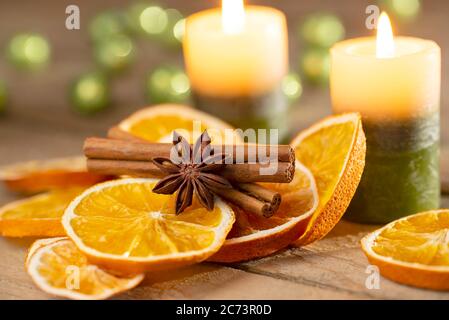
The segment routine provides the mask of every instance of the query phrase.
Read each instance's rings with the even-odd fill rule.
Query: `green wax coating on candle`
[[[285,143],[289,134],[288,118],[290,109],[287,98],[283,92],[280,84],[276,88],[263,94],[257,95],[222,97],[217,97],[207,96],[193,90],[192,97],[195,106],[199,109],[216,116],[229,123],[235,127],[243,130],[250,129],[255,129],[257,135],[258,129],[267,129],[267,138],[269,139],[270,129],[278,129],[279,143]],[[266,144],[271,142],[267,139]],[[251,143],[257,141],[247,141]]]
[[[367,150],[365,167],[361,182],[345,216],[346,219],[363,223],[386,223],[411,214],[438,208],[440,203],[439,156],[439,114],[434,114],[425,118],[415,119],[403,122],[381,123],[372,124],[366,121],[363,124],[367,139]]]

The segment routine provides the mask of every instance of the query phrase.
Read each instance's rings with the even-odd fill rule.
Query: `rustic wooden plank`
[[[449,293],[419,289],[395,283],[384,278],[380,279],[380,289],[368,289],[365,284],[368,275],[366,270],[369,264],[360,247],[360,240],[367,232],[374,230],[376,226],[359,225],[342,220],[331,233],[324,239],[303,248],[292,248],[270,257],[241,264],[234,267],[249,272],[307,285],[316,288],[326,288],[338,292],[356,294],[364,298],[383,299],[449,299]]]
[[[293,282],[268,276],[250,273],[240,270],[218,265],[204,263],[182,270],[171,272],[148,274],[143,284],[129,293],[121,296],[118,298],[141,299],[236,299],[240,300],[251,299],[322,299],[326,298],[333,299],[356,299],[361,297],[356,294],[336,292],[328,289],[314,289],[307,285]]]
[[[26,254],[26,250],[35,239],[16,239],[0,238],[0,289],[0,299],[38,299],[43,297],[43,293],[31,281],[25,271],[24,264]]]
[[[307,285],[262,275],[258,275],[219,265],[205,263],[182,269],[165,272],[149,273],[143,283],[137,288],[115,298],[122,299],[263,299],[318,299],[322,298],[341,299],[355,299],[361,297],[355,293],[338,292],[325,288],[312,288]],[[33,283],[25,271],[23,266],[26,250],[35,239],[12,239],[0,238],[0,245],[1,258],[0,263],[0,299],[47,299],[52,297],[39,290]]]

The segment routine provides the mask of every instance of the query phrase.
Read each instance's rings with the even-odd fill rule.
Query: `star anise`
[[[185,138],[174,131],[173,142],[174,146],[170,158],[153,158],[152,161],[159,169],[168,174],[165,178],[161,179],[151,191],[161,194],[172,194],[177,191],[176,202],[176,214],[179,214],[192,204],[193,193],[202,205],[209,210],[214,209],[214,195],[212,190],[219,188],[232,188],[232,186],[227,180],[216,173],[223,165],[228,157],[224,153],[214,154],[213,149],[210,145],[211,139],[205,130],[192,147]]]

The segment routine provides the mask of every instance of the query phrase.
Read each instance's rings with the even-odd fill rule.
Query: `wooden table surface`
[[[13,33],[22,30],[36,30],[48,35],[52,42],[54,53],[52,65],[44,74],[31,76],[17,72],[0,59],[0,75],[9,81],[12,102],[7,116],[0,119],[0,165],[37,158],[46,158],[79,154],[85,137],[91,135],[103,135],[107,128],[145,104],[141,91],[144,74],[157,64],[169,61],[183,61],[179,52],[169,52],[148,43],[139,43],[138,66],[114,82],[114,105],[110,110],[90,118],[84,118],[73,113],[67,105],[67,86],[73,76],[92,66],[85,24],[79,32],[69,32],[63,28],[64,10],[70,1],[45,0],[37,8],[33,1],[0,2],[0,45]],[[246,263],[227,265],[205,263],[172,272],[148,274],[142,285],[118,297],[124,299],[335,299],[449,299],[449,293],[423,290],[401,285],[381,278],[380,289],[369,289],[365,286],[367,261],[360,249],[359,241],[362,236],[375,227],[341,221],[325,239],[303,248],[290,248],[272,256]],[[0,299],[45,299],[50,298],[35,287],[25,272],[23,267],[25,252],[34,239],[12,239],[0,238]],[[294,39],[294,26],[304,14],[316,9],[331,9],[342,17],[348,29],[348,37],[369,33],[358,26],[363,25],[363,13],[368,1],[338,1],[338,7],[334,1],[303,2],[282,1],[252,1],[273,5],[288,13],[292,42],[291,47],[292,65],[296,65],[295,57],[301,49]],[[449,50],[449,38],[441,30],[447,30],[449,2],[445,1],[426,2],[423,14],[414,25],[403,27],[410,34],[434,39],[440,44],[444,52]],[[290,126],[297,131],[331,112],[327,89],[306,88],[302,100],[293,108]],[[125,6],[118,0],[105,2],[84,0],[79,2],[84,23],[100,9]],[[442,120],[447,123],[449,94],[447,88],[449,72],[447,60],[443,54]],[[191,1],[172,0],[167,3],[188,13],[206,7],[206,1]],[[18,198],[0,187],[0,205]],[[449,144],[449,126],[442,125],[442,145]],[[442,207],[449,207],[449,198],[445,197],[442,203]]]

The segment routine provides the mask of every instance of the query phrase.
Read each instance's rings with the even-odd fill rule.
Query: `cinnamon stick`
[[[262,217],[269,218],[276,212],[279,207],[281,200],[280,194],[255,184],[243,183],[245,184],[234,184],[235,189],[223,189],[217,188],[212,191],[225,200],[239,207],[246,212]],[[135,161],[128,164],[133,167],[132,172],[134,175],[161,178],[165,175],[155,166],[150,172],[146,166],[140,167],[134,164],[146,164],[143,162],[140,163]],[[87,159],[89,170],[93,167],[95,172],[110,172],[111,162],[117,162],[113,160],[105,160]],[[119,174],[129,174],[129,172],[123,172]],[[123,169],[123,164],[119,166]]]
[[[263,201],[268,202],[274,207],[277,209],[279,206],[281,202],[281,198],[280,194],[255,183],[241,183],[236,185],[237,188]]]
[[[84,145],[84,154],[89,158],[117,160],[150,161],[155,157],[163,157],[170,158],[170,152],[173,147],[173,143],[153,143],[135,140],[128,137],[123,136],[123,139],[130,139],[128,140],[123,140],[91,137],[86,139]],[[277,157],[271,160],[271,152],[272,146],[266,145],[261,145],[241,144],[243,145],[223,146],[211,146],[225,153],[232,153],[233,159],[233,163],[240,162],[265,162],[277,160],[279,162],[287,162],[293,164],[295,159],[294,150],[288,145],[277,145],[273,147],[277,149]],[[263,158],[260,157],[258,150],[262,150]],[[241,160],[236,154],[242,154],[243,158]]]
[[[292,181],[295,170],[295,166],[287,162],[278,162],[276,173],[268,175],[261,174],[261,168],[268,166],[264,164],[254,163],[232,164],[225,164],[221,170],[219,171],[220,175],[232,182],[237,183],[267,182],[278,183],[288,183]],[[89,171],[96,173],[110,175],[123,175],[147,177],[155,177],[160,178],[166,175],[162,171],[151,162],[147,161],[114,160],[104,159],[89,159],[87,161],[87,167]]]
[[[112,172],[119,175],[132,175],[162,178],[165,174],[149,161],[154,157],[169,157],[172,144],[159,144],[149,143],[126,132],[117,127],[112,127],[107,135],[118,140],[95,138],[86,139],[84,151],[87,157],[100,159],[88,159],[88,169],[96,172]],[[261,164],[249,164],[224,166],[221,173],[225,177],[234,182],[234,189],[217,189],[213,191],[222,198],[248,212],[262,217],[269,218],[277,211],[281,202],[280,194],[251,182],[255,181],[278,182],[288,182],[292,180],[294,173],[294,150],[288,146],[278,146],[278,162],[281,166],[276,174],[281,173],[281,178],[265,176],[259,174],[253,175],[260,172]],[[249,148],[248,145],[243,145],[243,159],[246,163],[249,159],[260,161],[255,148]],[[236,153],[237,149],[234,145],[232,149],[234,163],[236,160]],[[268,151],[268,160],[270,148],[266,147],[264,151]],[[246,183],[235,183],[235,181],[243,181]]]
[[[271,217],[275,213],[279,206],[280,200],[280,195],[275,193],[271,191],[274,197],[279,198],[279,202],[274,204],[270,202],[265,202],[258,198],[245,193],[240,191],[236,189],[223,189],[217,188],[212,191],[225,200],[235,205],[248,212],[267,218]],[[268,189],[265,190],[269,191]]]

